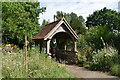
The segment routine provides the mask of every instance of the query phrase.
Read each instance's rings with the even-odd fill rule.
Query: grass
[[[2,78],[74,78],[74,76],[68,73],[65,68],[62,67],[58,65],[59,64],[55,62],[51,59],[47,57],[47,54],[43,53],[40,54],[39,51],[39,49],[35,48],[36,49],[32,49],[28,50],[28,69],[29,67],[28,73],[26,73],[24,58],[25,54],[24,56],[24,50],[20,50],[16,53],[12,54],[8,54],[8,52],[4,51],[3,52],[3,56],[2,61],[3,59],[2,66]]]

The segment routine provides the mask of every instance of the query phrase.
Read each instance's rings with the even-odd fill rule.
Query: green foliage
[[[42,25],[43,28],[46,24],[49,24],[49,21],[43,20]]]
[[[115,32],[109,31],[108,27],[106,26],[95,26],[97,27],[92,27],[88,30],[86,34],[82,35],[79,35],[79,39],[80,38],[77,42],[77,46],[79,51],[78,56],[78,65],[83,66],[90,69],[95,70],[109,71],[111,74],[119,76],[119,70],[117,66],[120,64],[120,62],[119,57],[120,59],[118,52],[119,54],[119,34]],[[107,47],[110,45],[115,46],[113,47]],[[105,46],[103,46],[103,43],[105,43]],[[103,40],[101,38],[102,36]]]
[[[115,75],[120,77],[120,64],[114,64],[113,66],[112,64],[111,70],[111,74]]]
[[[85,66],[86,66],[86,64],[90,62],[92,57],[92,54],[91,54],[93,50],[91,47],[92,46],[89,46],[87,41],[86,40],[86,35],[81,35],[80,33],[79,38],[81,38],[77,41],[77,45],[78,51],[79,51],[77,55],[78,59],[78,65]]]
[[[38,32],[42,30],[44,28],[42,27],[46,27],[44,26],[50,23],[51,22],[44,20],[43,19],[42,26],[41,24],[39,29],[38,27]]]
[[[20,53],[12,54],[11,55],[6,52],[7,53],[3,52],[7,55],[3,55],[3,58],[2,59],[3,61],[2,66],[3,64],[2,69],[2,74],[3,78],[20,78],[24,77],[22,78],[27,77],[27,75],[25,71],[24,57],[23,52],[24,51],[20,51]]]
[[[77,64],[81,66],[82,66],[86,63],[87,59],[86,56],[81,54],[82,53],[77,53],[78,64],[77,62]]]
[[[2,5],[2,20],[3,24],[2,28],[3,32],[2,38],[3,36],[3,43],[9,43],[18,45],[22,47],[24,43],[24,36],[27,35],[30,42],[31,42],[31,40],[34,34],[36,34],[38,29],[39,29],[40,25],[39,27],[38,21],[39,13],[41,13],[45,11],[45,8],[40,8],[39,5],[41,5],[37,2],[3,2]]]
[[[104,8],[103,9],[96,11],[88,17],[87,16],[86,26],[89,28],[95,26],[93,27],[98,26],[106,26],[110,29],[108,30],[113,30],[111,31],[116,30],[120,30],[120,14],[117,12],[110,9]]]
[[[117,49],[118,49],[118,53],[120,54],[120,33],[116,33],[118,34],[114,33],[116,34],[112,35],[112,41],[111,41],[113,46]]]
[[[64,13],[61,11],[62,12],[58,11],[57,10],[56,18],[59,19],[60,19],[64,16],[67,21],[70,25],[76,32],[78,34],[84,34],[86,31],[85,24],[84,20],[85,21],[82,16],[76,16],[78,15],[72,12],[70,14],[68,13]]]
[[[85,47],[88,43],[87,42],[85,38],[87,36],[83,35],[80,34],[79,37],[80,38],[77,42],[77,45],[78,49],[81,48]]]
[[[86,25],[89,29],[87,30],[85,34],[79,35],[79,39],[80,38],[77,42],[77,46],[79,51],[78,56],[79,63],[83,66],[94,70],[98,70],[107,71],[111,72],[111,74],[119,76],[119,66],[120,62],[119,58],[120,50],[120,32],[119,34],[120,26],[120,14],[117,12],[109,9],[103,8],[102,10],[96,11],[87,18]],[[114,47],[111,47],[112,46]]]
[[[117,12],[113,10],[105,8],[102,9],[97,11],[96,11],[88,17],[87,18],[86,25],[90,30],[89,30],[92,34],[93,33],[97,34],[97,36],[93,36],[93,38],[91,35],[91,39],[88,39],[88,41],[93,39],[93,42],[94,44],[91,44],[95,47],[94,48],[100,49],[102,46],[100,39],[97,37],[101,36],[97,33],[98,31],[99,29],[99,31],[101,34],[104,33],[101,37],[103,37],[103,40],[109,45],[111,45],[118,49],[120,55],[120,13]],[[100,28],[100,27],[98,28],[97,28],[96,29],[92,27],[97,27],[99,26],[101,26],[101,29]],[[105,26],[106,26],[106,28],[102,27]],[[91,28],[92,30],[91,32]],[[97,29],[97,31],[95,30]],[[89,41],[91,42],[92,42],[92,41]],[[94,43],[95,41],[96,43]],[[98,38],[95,38],[96,37]]]
[[[116,47],[114,48],[118,49],[119,53],[120,51],[120,44],[119,46],[120,42],[120,33],[115,32],[111,31],[110,32],[107,26],[97,26],[95,27],[91,27],[84,36],[85,40],[84,42],[87,42],[88,45],[91,46],[93,50],[100,49],[104,47],[101,37],[102,37],[105,44],[105,46],[106,46],[110,45]]]
[[[85,47],[81,48],[79,48],[79,53],[77,54],[79,54],[86,57],[88,59],[86,60],[91,60],[91,56],[93,56],[91,54],[93,50],[92,49],[90,46],[86,45]]]
[[[118,52],[115,48],[111,47],[107,47],[109,48],[100,49],[102,50],[95,51],[91,54],[93,54],[93,61],[92,59],[93,64],[92,67],[96,67],[93,69],[98,70],[109,71],[112,65],[114,64],[118,64],[119,62],[118,63],[119,57],[118,59],[119,54],[118,56]]]
[[[84,54],[89,62],[90,61],[91,61],[92,54],[91,54],[93,50],[95,50],[103,48],[103,44],[101,38],[102,37],[106,43],[107,42],[108,42],[106,38],[106,37],[110,37],[107,35],[109,35],[108,28],[105,26],[97,26],[95,27],[91,27],[87,32],[87,33],[83,35],[79,35],[79,39],[80,38],[77,42],[77,46],[80,54]],[[109,38],[108,40],[110,40]]]
[[[106,27],[96,26],[98,27],[93,28],[95,27],[90,28],[88,32],[86,34],[86,41],[90,43],[87,43],[91,46],[92,46],[93,49],[98,49],[103,47],[102,42],[102,40],[100,38],[106,35],[107,32],[108,34]],[[103,37],[103,39],[104,39],[104,38]]]
[[[115,33],[114,33],[110,31],[109,30],[107,27],[108,26],[97,26],[95,27],[91,27],[87,32],[85,36],[85,39],[88,44],[88,45],[92,47],[93,50],[94,48],[94,50],[103,48],[105,46],[103,45],[105,42],[106,47],[107,45],[111,45],[115,44],[113,43],[115,39]],[[101,38],[103,38],[103,42],[102,39]]]
[[[39,48],[35,48],[33,49],[29,49],[28,52],[28,67],[29,69],[27,74],[26,72],[24,59],[25,53],[24,55],[24,50],[20,50],[19,52],[12,54],[8,55],[10,54],[3,55],[2,72],[3,78],[74,78],[74,76],[73,76],[66,71],[65,68],[61,67],[60,64],[57,63],[52,60],[53,59],[48,58],[48,55],[44,53],[39,54],[41,53],[39,53]]]
[[[108,32],[106,31],[108,31],[106,27],[105,26],[101,27],[102,26],[98,26],[96,27],[92,27],[86,32],[87,33],[83,35],[79,35],[79,39],[80,38],[77,42],[78,46],[77,44],[78,49],[81,49],[81,51],[84,47],[85,49],[89,46],[90,47],[94,50],[95,49],[103,48],[103,44],[101,38],[102,36],[103,38],[103,39],[107,36]],[[83,51],[84,51],[84,50],[83,49]],[[85,48],[85,47],[86,47],[86,48]]]

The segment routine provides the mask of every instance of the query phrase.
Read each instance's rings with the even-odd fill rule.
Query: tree
[[[42,25],[40,26],[44,27],[45,25],[51,23],[49,21],[43,20]]]
[[[108,30],[106,34],[110,34],[104,37],[104,38],[108,44],[113,46],[118,49],[119,55],[120,53],[120,44],[119,46],[120,42],[120,13],[117,12],[113,10],[105,8],[102,9],[98,11],[96,11],[92,14],[88,16],[90,17],[87,17],[86,25],[90,30],[92,27],[101,26],[101,27],[105,26],[109,29]],[[102,32],[104,31],[103,29]]]
[[[44,19],[42,23],[39,28],[38,27],[36,31],[37,33],[35,35],[34,33],[34,37],[39,31],[40,31],[44,28],[42,27],[45,27],[45,25],[50,23],[48,19],[48,21]]]
[[[88,45],[89,45],[94,49],[100,49],[104,47],[103,43],[101,39],[101,37],[102,37],[105,43],[106,43],[107,45],[110,40],[109,35],[110,35],[109,28],[108,30],[107,26],[98,26],[94,27],[91,27],[87,32],[85,36],[87,43],[88,41]],[[109,39],[109,40],[108,41],[108,39]]]
[[[84,34],[86,31],[85,25],[84,21],[85,21],[82,16],[76,16],[78,15],[72,12],[70,14],[68,13],[64,13],[61,11],[62,12],[58,11],[57,10],[56,18],[59,19],[60,19],[64,16],[67,21],[76,32],[78,34]]]
[[[40,4],[37,2],[5,2],[3,3],[2,4],[2,16],[3,28],[2,26],[3,33],[2,38],[3,36],[2,40],[3,38],[3,43],[7,44],[5,43],[15,44],[21,47],[24,45],[24,36],[27,35],[29,40],[30,40],[31,43],[31,40],[34,34],[37,33],[38,28],[40,28],[39,23],[38,25],[38,21],[39,13],[41,13],[45,11],[45,10],[44,6],[43,8],[40,8]]]
[[[98,26],[107,26],[111,31],[116,30],[120,30],[120,14],[117,12],[110,9],[104,8],[98,11],[96,11],[92,14],[88,16],[90,17],[87,17],[86,26],[89,28],[93,26],[93,27]]]

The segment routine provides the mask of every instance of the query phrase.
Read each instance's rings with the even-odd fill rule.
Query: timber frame
[[[50,53],[49,50],[50,52],[51,43],[55,38],[55,42],[59,44],[57,45],[61,45],[59,48],[66,50],[67,45],[66,47],[67,40],[71,40],[73,43],[73,45],[70,45],[73,47],[72,51],[77,52],[76,42],[79,38],[75,32],[68,23],[65,19],[64,17],[62,18],[59,20],[58,20],[46,25],[41,31],[32,38],[35,42],[35,44],[40,44],[40,51],[42,51],[44,47],[44,51],[49,54]]]

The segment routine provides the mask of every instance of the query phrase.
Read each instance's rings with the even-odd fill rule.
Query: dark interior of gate
[[[75,63],[76,59],[75,61],[76,57],[76,52],[74,51],[73,44],[73,40],[69,34],[65,32],[60,32],[56,34],[55,34],[52,39],[50,43],[50,48],[53,48],[55,55],[55,56],[57,60],[57,61],[62,62],[71,63]]]

